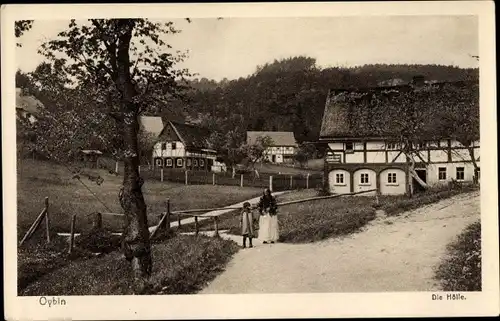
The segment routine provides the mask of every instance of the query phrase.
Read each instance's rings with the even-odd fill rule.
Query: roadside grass
[[[439,282],[443,291],[482,291],[481,262],[481,224],[479,221],[470,225],[457,237],[455,241],[448,245],[446,256],[436,270],[435,277]]]
[[[65,167],[47,162],[23,159],[18,172],[17,188],[18,202],[17,228],[18,234],[18,239],[20,239],[38,215],[43,207],[45,197],[49,197],[49,210],[51,221],[51,228],[59,232],[69,232],[71,215],[77,214],[76,232],[88,231],[92,225],[90,214],[97,211],[102,212],[109,212],[81,183],[72,178],[72,174]],[[160,213],[166,210],[166,202],[169,197],[172,210],[226,206],[260,195],[262,188],[201,185],[186,185],[175,183],[146,180],[143,189],[148,210],[148,222],[150,226],[159,223]],[[118,213],[122,212],[118,199],[118,194],[122,181],[122,177],[111,174],[105,170],[87,170],[89,172],[101,175],[105,180],[100,186],[82,177],[84,182],[107,206],[112,211]],[[118,231],[123,230],[124,217],[105,215],[103,219],[103,226],[111,230]]]
[[[82,261],[72,262],[52,273],[46,274],[23,289],[20,295],[29,296],[70,295],[95,295],[154,294],[192,294],[197,292],[201,289],[219,273],[224,270],[227,263],[238,250],[237,244],[227,240],[202,236],[191,236],[179,235],[160,243],[152,245],[153,267],[152,275],[140,291],[134,290],[130,266],[119,251]]]
[[[453,189],[446,187],[432,189],[422,193],[416,194],[411,198],[403,195],[393,196],[379,196],[379,205],[377,205],[374,196],[342,196],[337,198],[318,200],[304,203],[294,204],[279,207],[278,211],[280,242],[289,243],[303,243],[320,241],[328,238],[346,235],[359,230],[376,217],[375,212],[378,208],[385,211],[388,216],[396,216],[404,212],[414,209],[463,193],[479,189],[472,185],[464,185]],[[229,230],[229,234],[240,235],[239,220],[239,211],[234,211],[220,217],[219,228],[223,230]],[[317,196],[317,190],[303,190],[285,194],[278,197],[277,202],[283,202]],[[213,230],[212,220],[208,220],[206,224],[200,224],[200,230]],[[184,227],[184,231],[193,231],[192,225]]]

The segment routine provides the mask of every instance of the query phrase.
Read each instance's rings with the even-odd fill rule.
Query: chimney
[[[425,85],[425,76],[421,75],[417,75],[413,77],[412,84],[417,87],[421,87],[421,86]]]

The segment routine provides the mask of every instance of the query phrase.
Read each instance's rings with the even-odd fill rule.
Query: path
[[[255,243],[256,248],[240,250],[228,265],[226,270],[200,293],[222,293],[226,294],[243,293],[344,292],[430,291],[438,290],[437,285],[433,280],[433,268],[438,265],[449,243],[467,226],[480,218],[479,191],[460,195],[408,212],[396,217],[374,220],[363,231],[344,238],[331,239],[313,244],[274,244],[268,245]],[[222,235],[241,244],[241,237]]]
[[[259,201],[261,196],[259,196],[254,198],[231,205],[224,207],[223,209],[211,211],[203,214],[199,216],[198,221],[201,221],[233,211],[235,207],[241,208],[244,202],[249,202],[252,206],[257,204]],[[181,219],[181,225],[194,224],[195,220],[193,216]],[[170,221],[170,227],[178,227],[178,221]],[[289,192],[287,191],[278,192],[272,193],[273,196],[277,196]],[[157,224],[148,228],[150,232],[157,228]]]

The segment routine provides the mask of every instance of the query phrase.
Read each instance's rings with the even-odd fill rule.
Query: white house
[[[444,136],[439,137],[422,135],[413,144],[413,152],[408,156],[414,159],[414,174],[409,170],[411,161],[403,151],[397,140],[391,133],[391,128],[397,120],[385,123],[386,131],[384,135],[376,134],[369,134],[364,129],[362,135],[353,123],[369,113],[370,104],[361,103],[357,104],[349,103],[337,98],[354,91],[348,90],[336,90],[330,92],[326,104],[321,127],[319,141],[328,145],[325,161],[325,174],[330,192],[339,194],[376,189],[382,194],[402,194],[417,190],[422,187],[415,175],[429,186],[445,184],[452,180],[461,181],[473,181],[475,170],[471,156],[472,150],[476,165],[480,165],[480,145],[478,139],[469,146],[464,146],[452,138]],[[355,92],[366,94],[369,100],[382,94],[380,90],[376,88],[360,90]],[[406,90],[413,90],[407,85],[389,88],[396,93]],[[429,128],[438,124],[433,119],[429,119]],[[377,112],[388,112],[387,108]],[[434,106],[428,106],[420,108],[434,108]],[[451,84],[458,86],[463,83]],[[367,124],[374,121],[368,120]]]
[[[293,132],[267,131],[247,131],[247,143],[252,144],[256,142],[259,137],[263,137],[267,136],[271,138],[272,142],[272,145],[268,147],[265,153],[265,157],[269,162],[274,163],[292,163],[295,154],[298,147],[298,145],[295,139]]]
[[[190,124],[168,121],[158,136],[158,141],[155,145],[153,151],[153,159],[156,167],[162,167],[171,169],[216,171],[217,172],[226,170],[225,165],[217,160],[217,151],[211,149],[207,139],[210,135],[210,130]]]
[[[22,88],[16,88],[16,117],[20,119],[26,119],[33,124],[36,120],[36,117],[40,114],[40,110],[44,108],[43,104],[37,99],[31,95],[23,93]]]

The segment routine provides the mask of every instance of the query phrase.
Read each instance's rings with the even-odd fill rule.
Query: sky
[[[167,35],[163,38],[176,49],[189,52],[189,56],[179,67],[188,68],[191,73],[196,73],[198,78],[204,77],[217,80],[244,77],[255,72],[257,66],[274,60],[300,55],[316,58],[319,67],[348,66],[379,63],[394,64],[429,64],[452,65],[465,68],[478,67],[478,61],[470,55],[478,55],[478,19],[472,16],[365,16],[360,17],[260,18],[226,18],[219,20],[211,18],[195,19],[190,23],[184,20],[172,20],[182,32],[174,35]],[[21,48],[16,48],[16,57],[17,67],[26,72],[32,71],[44,58],[36,52],[42,42],[53,38],[68,26],[68,21],[48,20],[35,20],[34,28],[20,38]]]

